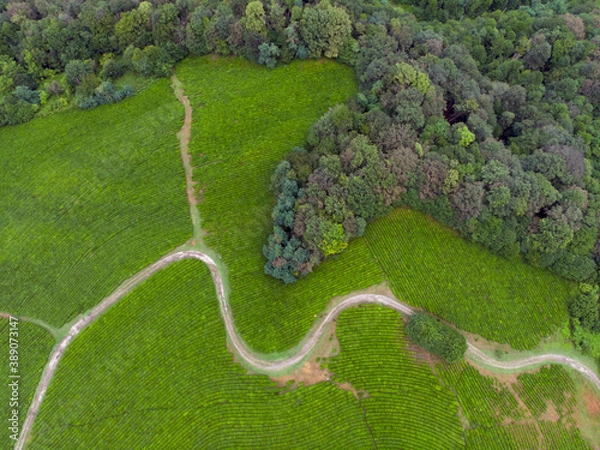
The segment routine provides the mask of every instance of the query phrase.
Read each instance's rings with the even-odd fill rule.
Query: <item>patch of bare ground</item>
[[[329,381],[330,375],[326,369],[321,368],[320,364],[313,360],[309,360],[304,363],[301,368],[289,374],[270,378],[277,383],[279,387],[286,387],[290,389],[294,389],[301,383],[308,386],[323,382]]]
[[[579,388],[576,397],[577,402],[572,413],[571,418],[575,427],[578,428],[581,434],[587,441],[594,450],[600,450],[600,399],[595,391],[588,387],[582,379],[577,384]]]
[[[555,423],[559,421],[561,417],[557,410],[556,406],[551,400],[545,399],[546,404],[546,408],[545,412],[540,415],[539,420],[542,421],[554,422]]]
[[[596,393],[591,390],[592,389],[587,388],[583,394],[584,402],[587,413],[592,417],[600,420],[600,399]]]
[[[277,383],[279,387],[289,390],[297,388],[301,383],[306,386],[310,386],[322,382],[331,382],[340,389],[350,391],[358,399],[368,397],[367,391],[358,391],[349,382],[339,383],[331,380],[331,374],[327,369],[322,367],[322,363],[326,361],[330,357],[338,355],[340,347],[336,334],[336,320],[334,320],[323,334],[323,337],[315,348],[310,357],[301,367],[288,374],[279,376],[272,376],[271,379]]]
[[[288,374],[280,376],[274,376],[270,378],[277,382],[280,387],[286,387],[290,389],[294,389],[301,383],[307,386],[313,385],[320,382],[326,382],[330,380],[331,376],[327,369],[321,367],[322,360],[338,353],[339,349],[339,343],[337,339],[335,331],[336,327],[335,321],[330,324],[307,361],[299,368]]]
[[[352,392],[353,395],[358,399],[368,398],[369,396],[368,392],[365,390],[357,390],[348,382],[342,383],[338,383],[334,382],[334,383],[339,389]]]

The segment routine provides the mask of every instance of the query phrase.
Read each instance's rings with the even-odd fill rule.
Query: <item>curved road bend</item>
[[[318,324],[307,336],[303,345],[297,353],[289,358],[273,361],[267,360],[252,352],[235,330],[233,318],[225,296],[220,273],[213,259],[204,253],[192,250],[177,252],[167,255],[141,271],[125,282],[114,292],[74,324],[66,335],[55,348],[51,355],[30,407],[18,441],[15,446],[15,450],[23,450],[42,401],[58,364],[68,346],[78,334],[124,296],[157,271],[176,261],[189,258],[193,258],[203,261],[209,268],[217,290],[219,303],[227,334],[236,352],[244,361],[262,372],[272,372],[284,370],[302,361],[317,343],[328,325],[345,309],[362,304],[377,304],[391,308],[405,315],[411,315],[414,310],[396,300],[382,295],[370,294],[360,294],[344,299],[321,318]],[[509,370],[516,370],[538,364],[557,363],[568,365],[584,375],[600,390],[600,380],[593,370],[574,359],[560,355],[550,354],[540,355],[512,361],[499,361],[487,355],[469,342],[466,357],[476,361],[480,361],[489,366]]]

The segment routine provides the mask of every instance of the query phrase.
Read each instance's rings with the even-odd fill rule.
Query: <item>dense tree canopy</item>
[[[425,313],[416,313],[409,317],[408,323],[406,329],[408,337],[414,342],[428,351],[441,357],[449,363],[454,363],[459,361],[463,358],[467,348],[467,342],[465,337],[457,331],[449,326],[444,324],[435,318]]]
[[[426,212],[504,257],[522,256],[531,263],[582,283],[581,294],[570,311],[585,329],[600,329],[599,319],[591,311],[598,306],[600,164],[600,13],[592,0],[523,3],[515,0],[420,0],[395,7],[383,1],[345,0],[296,1],[260,0],[103,1],[7,0],[0,2],[0,126],[28,121],[41,111],[47,113],[70,102],[84,109],[130,96],[131,88],[118,90],[111,84],[128,70],[147,77],[168,76],[174,64],[188,54],[240,55],[270,68],[297,58],[330,57],[355,67],[360,93],[346,104],[333,107],[309,129],[304,148],[297,148],[277,166],[274,176],[273,232],[264,248],[266,272],[289,283],[311,272],[323,259],[344,250],[352,238],[363,235],[368,222],[403,204]]]

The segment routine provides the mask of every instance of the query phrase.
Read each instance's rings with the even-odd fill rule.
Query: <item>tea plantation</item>
[[[0,166],[4,172],[0,179],[0,268],[0,310],[41,319],[58,327],[93,306],[115,289],[121,282],[185,241],[191,236],[191,224],[186,203],[184,177],[175,134],[181,127],[183,108],[174,96],[167,80],[161,80],[141,94],[114,105],[108,105],[89,111],[73,111],[35,120],[19,126],[0,128]]]
[[[51,384],[35,426],[31,449],[59,448],[64,449],[90,448],[101,449],[180,448],[216,449],[245,448],[303,449],[307,448],[358,449],[482,448],[481,442],[489,449],[522,448],[543,438],[554,443],[572,441],[575,448],[589,448],[576,429],[570,427],[574,404],[563,399],[573,395],[573,383],[562,369],[551,369],[552,377],[562,379],[561,387],[553,387],[545,371],[520,377],[515,387],[539,423],[539,428],[526,420],[528,412],[519,408],[512,392],[481,375],[468,364],[451,365],[417,359],[408,345],[401,316],[391,310],[370,306],[344,311],[336,323],[341,353],[320,362],[331,374],[331,380],[292,389],[281,387],[264,375],[248,375],[226,348],[226,338],[209,272],[203,264],[190,260],[177,263],[152,276],[81,334],[68,349]],[[530,399],[555,402],[561,414],[559,422],[544,421]],[[346,382],[359,392],[355,395],[337,386]],[[515,422],[506,425],[506,417]]]
[[[267,353],[284,350],[298,343],[331,298],[387,281],[398,298],[416,306],[421,306],[461,328],[519,348],[531,348],[561,325],[567,317],[566,302],[573,294],[573,284],[547,272],[532,267],[520,261],[507,261],[476,245],[466,242],[451,230],[412,210],[400,210],[368,226],[365,237],[355,239],[344,253],[327,261],[309,276],[294,284],[286,285],[265,274],[262,247],[272,229],[271,213],[274,199],[270,189],[270,178],[278,161],[296,145],[302,145],[307,128],[326,108],[344,100],[356,91],[349,72],[343,67],[328,61],[299,61],[270,70],[239,59],[216,57],[187,59],[177,67],[177,73],[194,108],[190,149],[202,200],[199,206],[207,236],[205,242],[222,256],[229,269],[232,309],[242,336],[256,350]]]

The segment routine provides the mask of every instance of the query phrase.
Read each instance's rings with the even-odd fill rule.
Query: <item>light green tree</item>
[[[345,238],[343,227],[341,224],[335,224],[329,221],[323,221],[320,225],[320,229],[322,240],[319,246],[320,250],[324,253],[325,257],[342,252],[348,245],[348,243]]]
[[[262,34],[266,34],[266,24],[264,7],[260,1],[250,1],[246,7],[245,14],[243,21],[245,27],[248,31],[257,33]]]

